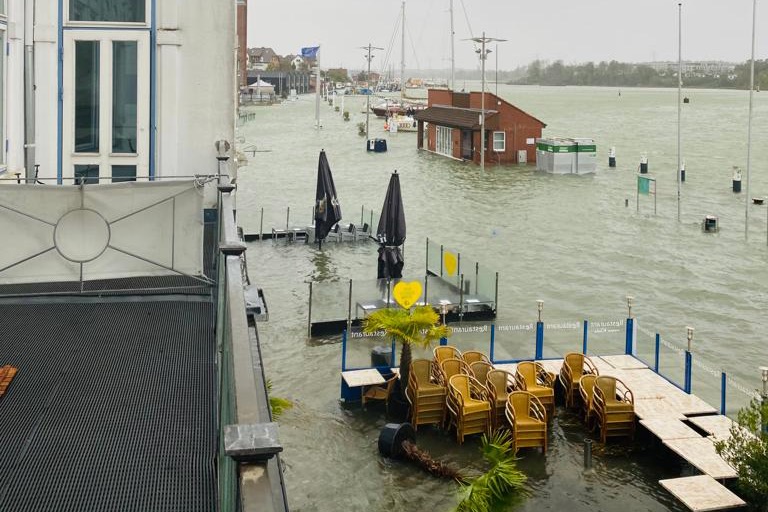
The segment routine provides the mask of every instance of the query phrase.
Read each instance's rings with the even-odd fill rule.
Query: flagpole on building
[[[316,127],[317,129],[321,128],[320,117],[320,59],[320,44],[318,47],[316,54],[316,103],[315,107],[316,113]]]

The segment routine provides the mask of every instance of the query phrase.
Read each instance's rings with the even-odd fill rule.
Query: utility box
[[[541,138],[536,140],[536,170],[557,174],[583,174],[596,172],[597,159],[596,146],[593,139],[589,138]]]
[[[517,163],[520,164],[526,164],[527,162],[527,150],[518,150],[517,153]]]

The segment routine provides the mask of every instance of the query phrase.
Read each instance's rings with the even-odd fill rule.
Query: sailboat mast
[[[454,38],[455,36],[454,28],[453,9],[453,0],[450,0],[449,10],[450,16],[450,60],[451,64],[450,75],[450,90],[454,90],[455,70]]]
[[[678,43],[678,116],[677,139],[677,217],[678,222],[680,222],[681,210],[681,99],[682,77],[682,70],[681,47],[682,42],[681,31],[681,10],[682,4],[678,3],[679,40]]]
[[[405,66],[405,0],[402,3],[402,11],[401,18],[402,16],[401,41],[401,51],[400,74],[400,78],[401,100],[404,96],[404,92],[405,82],[404,76]]]

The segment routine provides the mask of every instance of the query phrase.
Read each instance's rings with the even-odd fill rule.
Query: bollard
[[[615,147],[611,147],[609,151],[609,167],[611,168],[615,168],[616,166],[616,154]]]
[[[627,198],[625,198],[625,207],[628,207],[629,205],[629,199]]]
[[[686,180],[685,165],[684,161],[681,165],[680,174],[680,180],[681,182],[685,182]]]
[[[732,179],[732,189],[734,193],[741,193],[741,170],[737,168],[734,168]]]
[[[647,174],[648,172],[648,160],[647,156],[643,155],[641,156],[640,165],[640,173],[643,174]]]
[[[591,439],[585,437],[584,442],[584,469],[588,470],[592,468],[592,445],[593,443]]]

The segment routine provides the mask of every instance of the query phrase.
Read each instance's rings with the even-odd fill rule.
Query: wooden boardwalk
[[[692,511],[699,512],[737,507],[746,505],[741,499],[731,492],[718,481],[737,477],[736,471],[715,452],[714,439],[726,439],[734,422],[728,418],[719,414],[716,409],[697,396],[685,392],[649,368],[646,364],[630,355],[590,357],[601,375],[613,376],[623,381],[632,392],[635,400],[635,414],[640,424],[672,451],[704,475],[663,480],[659,482]],[[562,359],[539,360],[547,371],[558,374],[563,363]],[[496,364],[495,367],[515,374],[516,363],[506,364]]]

